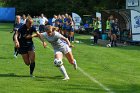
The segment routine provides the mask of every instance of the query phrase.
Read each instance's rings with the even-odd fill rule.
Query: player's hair
[[[28,16],[26,20],[26,24],[27,23],[30,21],[32,21],[32,17],[30,16]]]
[[[16,15],[16,18],[21,18],[20,15]]]
[[[46,25],[45,27],[45,31],[47,31],[51,29],[51,25]]]
[[[51,30],[52,28],[52,31],[58,30],[60,28],[49,25],[46,25],[48,26],[45,26],[45,31]]]

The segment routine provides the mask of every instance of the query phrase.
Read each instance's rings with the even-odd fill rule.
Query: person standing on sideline
[[[35,32],[42,42],[45,49],[46,45],[46,44],[38,31],[35,30],[37,29],[33,26],[31,25],[33,25],[33,21],[31,17],[28,17],[26,20],[26,22],[23,26],[18,29],[18,31],[16,31],[15,38],[15,45],[18,49],[20,55],[21,54],[25,64],[28,66],[30,66],[30,75],[32,78],[33,76],[34,78],[33,73],[35,66],[35,49],[34,44],[32,40],[33,31],[34,32]],[[30,37],[28,36],[29,34],[30,36]],[[18,38],[19,35],[19,40]]]
[[[39,30],[40,32],[44,32],[45,25],[48,21],[48,20],[45,16],[44,18],[44,14],[41,14],[41,17],[39,19]]]
[[[111,41],[111,26],[110,21],[110,17],[108,17],[108,19],[106,21],[106,34],[108,35],[108,39]]]
[[[26,16],[27,15],[23,14],[21,19],[21,23],[24,24],[26,23]]]
[[[98,18],[96,18],[96,20],[95,18],[93,22],[94,30],[93,34],[94,38],[94,44],[97,44],[98,43],[99,35],[99,30],[98,25],[99,27]]]
[[[117,35],[116,25],[117,26],[113,16],[112,14],[110,17],[111,30],[111,47],[116,46],[118,46],[116,44],[117,38],[116,34]]]
[[[111,28],[112,26],[111,35],[111,46],[115,46],[116,48],[117,44],[117,33],[119,32],[118,19],[116,18],[112,23]]]

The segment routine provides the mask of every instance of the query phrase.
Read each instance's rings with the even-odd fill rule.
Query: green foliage
[[[17,11],[17,14],[23,14],[40,15],[42,13],[46,14],[48,17],[52,17],[53,14],[57,14],[68,13],[75,12],[82,15],[85,14],[92,14],[96,11],[100,11],[105,9],[109,9],[124,8],[125,4],[125,0],[1,0],[0,3],[1,6],[10,7],[16,7]]]

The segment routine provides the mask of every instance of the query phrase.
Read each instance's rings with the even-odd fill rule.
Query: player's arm
[[[34,37],[38,37],[38,36],[35,32],[35,34],[29,35],[28,35],[24,38],[29,39]]]
[[[14,37],[15,41],[14,39],[15,47],[19,48],[20,47],[18,39],[19,32],[18,31],[14,32],[16,33]]]
[[[69,38],[61,37],[62,40],[66,41],[69,47],[73,47],[75,46],[71,45],[70,41],[67,39]]]
[[[35,37],[37,35],[42,42],[42,43],[45,49],[47,45],[45,41],[44,40],[43,36],[41,35],[42,34],[37,31],[35,36],[34,34],[33,36]]]

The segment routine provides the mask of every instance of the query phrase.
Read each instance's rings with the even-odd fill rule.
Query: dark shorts
[[[66,27],[62,27],[62,30],[66,30]]]
[[[111,34],[113,34],[117,35],[117,31],[111,31]]]
[[[72,30],[70,29],[66,29],[67,32],[70,32]]]
[[[74,28],[71,28],[71,32],[74,32]]]
[[[110,31],[110,29],[106,29],[106,33],[109,33]]]
[[[18,50],[19,54],[25,54],[29,52],[27,51],[35,51],[35,49],[34,45],[29,45],[31,46],[21,46]]]
[[[45,25],[40,25],[39,27],[39,31],[42,32],[46,31],[45,30]]]

